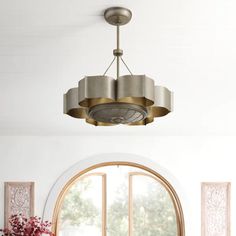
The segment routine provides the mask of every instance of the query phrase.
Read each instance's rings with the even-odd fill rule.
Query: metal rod
[[[120,47],[119,49],[120,45],[120,29],[118,24],[117,26],[117,51],[119,51]],[[119,69],[120,65],[120,59],[118,54],[117,56],[117,80],[119,78],[120,68]]]
[[[116,58],[115,56],[112,61],[109,65],[105,72],[104,72],[103,76],[105,76],[108,70],[109,70]]]
[[[120,74],[120,63],[122,62],[125,66],[126,68],[133,77],[133,75],[131,71],[126,63],[122,57],[123,53],[123,52],[120,48],[120,29],[119,25],[117,25],[116,30],[116,49],[113,50],[114,59],[113,57],[113,59],[104,73],[103,76],[105,76],[107,72],[110,68],[115,60],[116,60],[117,65],[116,66],[116,75],[117,79],[119,78]]]
[[[120,48],[120,29],[118,24],[117,29],[117,50],[121,49]]]
[[[133,76],[133,75],[127,64],[125,62],[122,57],[120,57],[121,61],[122,61],[126,68],[132,76]]]

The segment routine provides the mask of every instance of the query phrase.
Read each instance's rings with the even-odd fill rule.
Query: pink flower
[[[44,221],[39,217],[35,216],[28,218],[24,217],[21,214],[17,215],[12,215],[9,219],[10,228],[0,229],[0,232],[2,232],[2,236],[41,236],[42,234],[46,234],[50,236],[54,236],[55,235],[51,232],[50,228],[52,224],[48,221]]]

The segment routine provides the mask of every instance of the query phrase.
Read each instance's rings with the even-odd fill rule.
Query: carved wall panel
[[[32,182],[5,182],[5,227],[8,227],[8,220],[11,215],[17,214],[21,214],[26,217],[29,217],[34,215],[34,183]]]
[[[202,183],[202,196],[201,194],[202,202],[202,236],[230,236],[230,183],[226,182],[227,183]]]

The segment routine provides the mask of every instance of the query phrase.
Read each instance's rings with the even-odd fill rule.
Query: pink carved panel
[[[212,182],[214,183],[202,183],[202,193],[201,197],[202,199],[202,232],[201,236],[230,236],[230,183],[226,182],[222,183],[222,182],[218,183]]]
[[[32,182],[5,182],[5,224],[6,228],[8,225],[8,220],[11,215],[17,214],[21,214],[26,217],[29,217],[34,215],[34,183]]]

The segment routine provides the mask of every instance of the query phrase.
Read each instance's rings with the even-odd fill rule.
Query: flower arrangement
[[[39,217],[35,216],[28,218],[24,217],[21,214],[17,215],[12,215],[9,219],[10,228],[0,229],[0,232],[2,232],[2,236],[38,236],[45,235],[54,236],[50,229],[51,225],[52,224],[48,221],[44,221]]]

